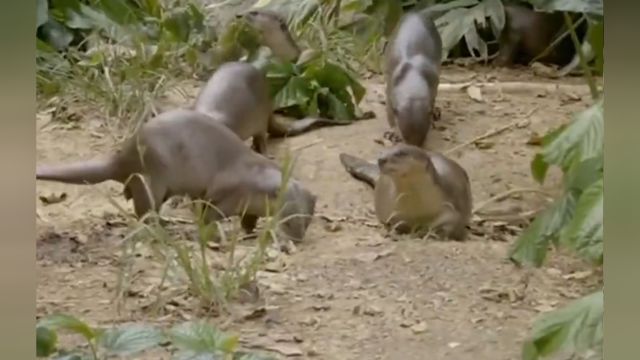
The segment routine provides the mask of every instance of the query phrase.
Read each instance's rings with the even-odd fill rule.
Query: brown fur
[[[347,154],[340,154],[340,159],[345,168],[352,176],[374,187],[374,204],[376,215],[381,223],[401,233],[411,232],[431,228],[445,236],[460,241],[465,240],[468,232],[466,228],[470,220],[472,208],[472,197],[468,175],[458,163],[438,153],[429,151],[407,144],[397,144],[378,159],[377,165]]]
[[[78,184],[94,184],[110,180],[125,184],[124,194],[127,199],[133,199],[135,214],[140,217],[152,210],[159,211],[160,207],[168,198],[178,195],[206,201],[214,205],[221,213],[209,208],[208,221],[218,220],[224,216],[243,215],[242,224],[246,231],[252,231],[258,218],[268,214],[282,182],[282,172],[278,165],[263,156],[252,151],[227,127],[203,113],[184,109],[166,111],[143,125],[136,135],[125,142],[117,152],[100,159],[84,161],[58,166],[37,166],[36,179]],[[280,228],[284,234],[297,241],[301,241],[314,213],[316,197],[302,186],[298,180],[290,179],[284,194],[284,205],[281,211],[283,217],[297,215],[281,224]],[[265,202],[266,198],[271,201],[268,207]],[[144,182],[138,177],[133,174],[140,174]]]
[[[505,12],[505,24],[499,39],[499,51],[494,63],[498,66],[510,66],[514,64],[527,64],[541,53],[560,35],[566,30],[564,18],[561,12],[550,13],[537,11],[521,4],[509,4],[504,6]],[[570,35],[567,35],[545,56],[537,60],[543,63],[565,65],[570,62],[576,53]],[[576,33],[580,39],[584,37],[586,30],[586,23],[576,27]],[[574,22],[578,18],[577,14],[572,14]]]

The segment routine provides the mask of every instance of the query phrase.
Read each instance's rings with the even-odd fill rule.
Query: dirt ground
[[[515,267],[505,257],[523,226],[491,222],[474,222],[471,239],[463,243],[410,238],[390,239],[378,224],[374,216],[371,189],[347,175],[337,157],[341,151],[373,160],[385,145],[375,142],[386,128],[381,78],[366,80],[368,93],[361,108],[374,111],[377,117],[342,127],[323,128],[270,145],[270,151],[275,153],[287,147],[299,156],[294,174],[318,196],[317,215],[304,242],[290,255],[278,255],[278,265],[259,273],[260,297],[266,311],[253,317],[219,316],[210,320],[224,329],[240,334],[244,346],[275,350],[276,356],[321,359],[475,359],[482,360],[519,359],[522,342],[536,317],[590,291],[599,280],[599,274],[592,274],[578,260],[554,252],[545,268],[529,272]],[[126,229],[118,223],[118,211],[106,198],[110,195],[131,212],[131,205],[119,197],[121,188],[112,182],[90,187],[37,182],[37,311],[40,316],[60,311],[70,313],[99,326],[131,321],[145,321],[168,324],[201,316],[190,310],[187,301],[175,301],[157,316],[145,311],[152,285],[158,283],[157,264],[146,254],[135,259],[135,274],[125,309],[118,315],[114,303],[119,257],[118,245]],[[429,139],[432,148],[444,151],[516,120],[517,125],[495,136],[450,154],[469,171],[475,204],[508,189],[537,186],[530,175],[529,164],[537,148],[527,142],[570,119],[571,114],[586,107],[589,97],[586,87],[579,91],[535,91],[524,94],[484,92],[482,101],[473,100],[466,92],[440,92],[437,102],[443,115]],[[89,157],[109,151],[115,144],[97,117],[86,116],[74,126],[55,124],[46,113],[37,117],[37,162],[42,163]],[[464,68],[445,66],[441,82],[496,81],[551,82],[531,74],[530,70],[496,70],[482,67]],[[536,193],[527,193],[492,205],[502,208],[509,204],[528,210],[544,207],[545,198]],[[58,204],[45,205],[38,197],[66,193],[68,198]],[[558,191],[559,179],[556,173],[544,188],[553,194]],[[156,353],[146,358],[169,359],[168,353]],[[581,83],[579,78],[563,79],[562,83]],[[255,240],[246,240],[242,246],[251,247]],[[193,95],[196,87],[186,89]]]

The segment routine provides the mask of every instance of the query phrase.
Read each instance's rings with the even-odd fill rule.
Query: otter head
[[[278,14],[274,12],[266,10],[252,10],[238,16],[244,18],[247,23],[261,35],[265,46],[269,47],[275,56],[286,61],[295,61],[301,53],[289,30],[286,21]]]
[[[313,218],[317,197],[305,188],[297,181],[290,179],[283,201],[283,206],[281,210],[281,220],[279,228],[285,235],[295,242],[299,242],[303,240],[307,230]]]
[[[432,111],[429,101],[423,98],[410,98],[392,102],[391,108],[401,135],[406,143],[419,147],[423,145],[427,137],[431,125]]]
[[[400,179],[410,177],[416,174],[430,174],[434,171],[434,167],[428,154],[421,148],[409,144],[399,143],[387,151],[378,158],[378,165],[381,173],[389,176],[393,178]]]

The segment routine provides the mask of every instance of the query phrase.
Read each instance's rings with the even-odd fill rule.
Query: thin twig
[[[294,152],[302,150],[310,147],[322,142],[324,140],[317,138],[319,139],[315,139],[315,140],[303,145],[295,146],[297,147],[292,147],[291,151]]]
[[[522,118],[514,121],[508,124],[496,129],[491,130],[486,133],[468,141],[464,143],[458,145],[444,152],[445,155],[456,151],[462,148],[475,143],[478,141],[497,135],[515,126],[519,123],[528,118],[537,110],[537,106],[531,110]]]
[[[514,188],[516,189],[511,189],[504,192],[498,194],[484,201],[477,205],[472,211],[474,214],[488,205],[492,203],[503,199],[516,194],[525,193],[529,192],[542,194],[548,197],[551,197],[547,192],[539,188]]]

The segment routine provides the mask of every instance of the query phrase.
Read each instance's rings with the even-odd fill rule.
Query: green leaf
[[[214,353],[218,352],[231,353],[235,350],[238,344],[238,337],[226,335],[205,322],[200,321],[198,322],[190,322],[178,325],[169,331],[169,335],[173,344],[178,348],[182,350],[194,353]]]
[[[49,20],[42,25],[41,29],[41,33],[44,41],[52,45],[56,50],[61,51],[67,48],[73,39],[73,34],[64,26],[57,21],[49,17]]]
[[[333,93],[328,93],[326,96],[329,102],[329,109],[328,113],[330,118],[338,120],[348,120],[353,119],[353,114],[351,114],[343,102],[337,97]]]
[[[603,157],[603,153],[598,156],[577,163],[566,172],[564,177],[565,191],[570,191],[579,194],[590,186],[595,182],[602,179],[604,170]]]
[[[603,181],[602,177],[583,192],[577,202],[575,212],[572,220],[563,231],[560,241],[562,245],[572,248],[579,254],[599,265],[602,264],[603,256],[603,203],[604,199],[603,186]]]
[[[100,337],[100,345],[106,350],[108,354],[115,355],[133,355],[155,346],[162,342],[164,338],[161,331],[150,326],[136,324],[134,325],[124,326],[117,328],[107,329]]]
[[[307,80],[303,78],[294,76],[290,78],[288,82],[280,90],[275,96],[273,101],[275,110],[297,105],[306,109],[307,104],[313,95],[313,89],[311,83]]]
[[[39,322],[38,326],[41,326],[49,328],[52,330],[64,330],[72,332],[81,335],[86,339],[90,341],[94,339],[96,335],[95,331],[88,325],[80,320],[70,315],[62,314],[55,314],[45,318]]]
[[[594,14],[597,15],[603,15],[603,0],[527,0],[538,9],[546,11],[563,11]]]
[[[536,154],[531,164],[531,171],[533,176],[536,181],[542,184],[546,176],[547,171],[550,164],[546,162],[542,154],[538,153],[540,154]],[[544,136],[541,141],[543,149],[547,146],[556,139],[556,137],[562,133],[566,127],[566,125],[561,125],[561,126],[551,131]]]
[[[317,81],[321,87],[327,87],[333,92],[339,92],[349,88],[353,91],[356,104],[360,102],[364,96],[366,91],[362,85],[345,69],[333,63],[319,59],[308,64],[302,76],[308,79]]]
[[[121,25],[129,25],[136,24],[138,20],[137,14],[133,8],[128,4],[126,0],[99,0],[100,8],[110,19],[117,23]]]
[[[579,161],[598,156],[603,152],[604,134],[603,97],[594,104],[585,110],[577,114],[572,122],[549,144],[542,150],[542,154],[546,162],[560,166],[566,171],[575,161]]]
[[[599,346],[603,340],[603,289],[577,300],[560,309],[545,314],[534,323],[532,339],[525,346],[531,360],[548,356],[559,351],[566,351],[575,352],[588,350]]]
[[[36,29],[40,27],[42,25],[47,22],[48,18],[48,4],[47,0],[37,0],[36,13]]]
[[[562,228],[573,215],[576,201],[575,194],[568,193],[559,199],[549,208],[540,213],[536,218],[519,236],[510,252],[510,259],[515,263],[519,265],[528,264],[538,267],[542,265],[546,257],[548,247],[552,242],[556,242]]]
[[[168,32],[172,37],[174,41],[186,43],[188,41],[191,27],[190,20],[190,16],[186,9],[179,9],[173,11],[165,17],[162,23],[163,26]]]
[[[37,357],[47,357],[53,354],[55,351],[57,343],[57,334],[53,331],[46,327],[38,326],[36,329],[36,349]]]

